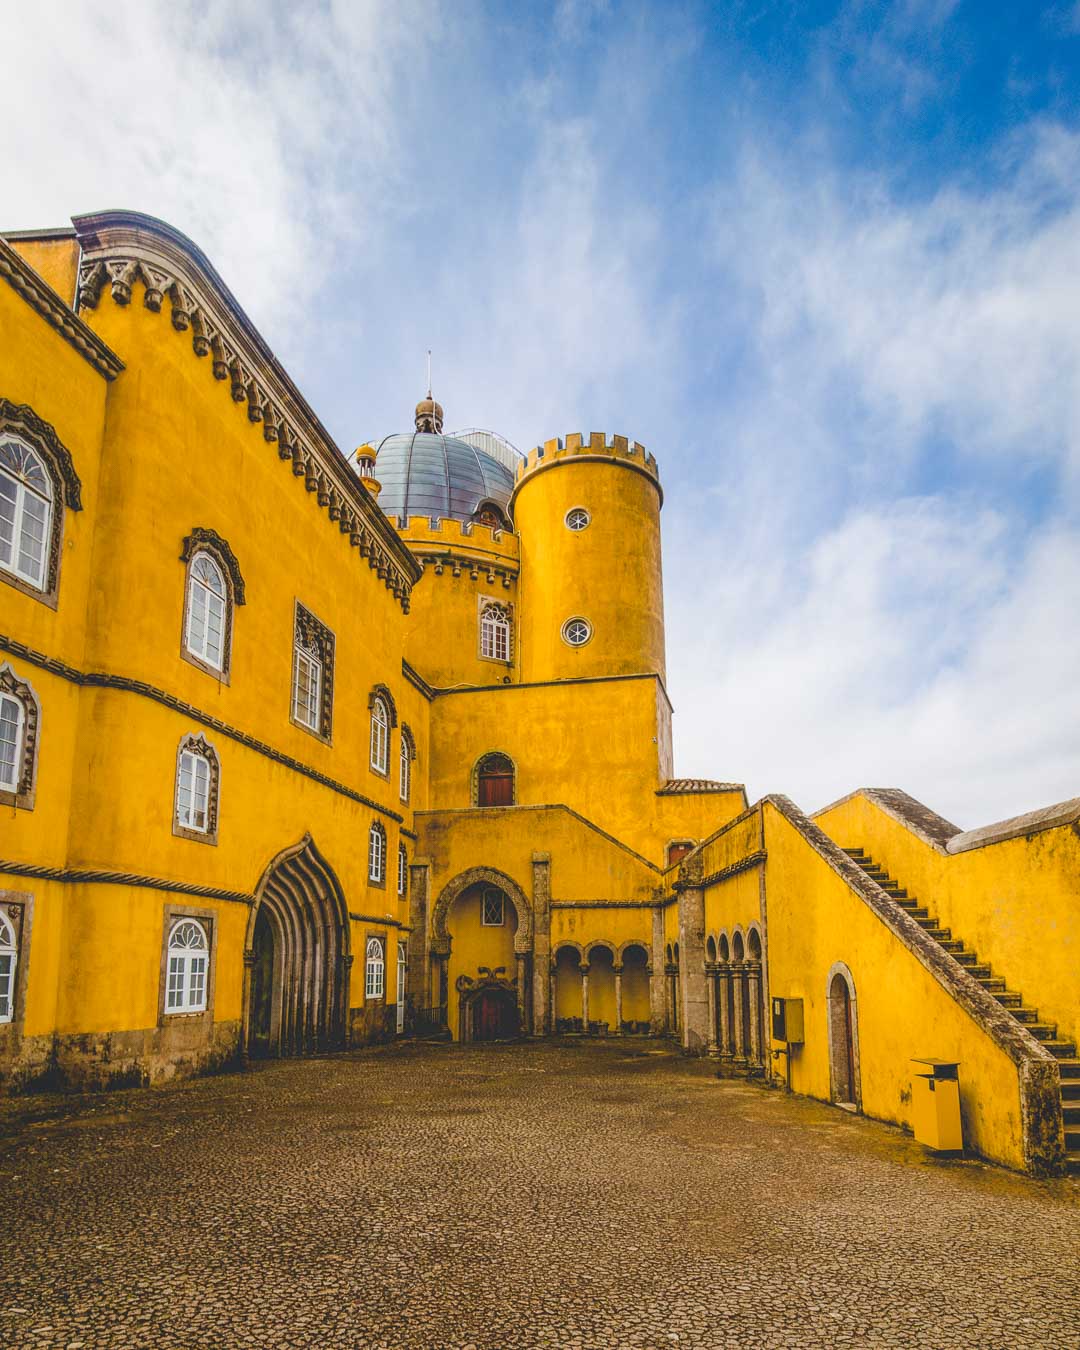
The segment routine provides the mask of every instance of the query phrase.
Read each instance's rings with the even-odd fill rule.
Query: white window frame
[[[370,937],[366,942],[365,979],[365,1000],[383,999],[385,995],[385,954],[384,939],[377,937]]]
[[[320,735],[321,731],[322,661],[298,641],[294,646],[292,705],[294,720],[304,727]],[[309,698],[301,703],[300,672],[302,668],[307,671]]]
[[[0,912],[0,1023],[8,1023],[14,1020],[14,1012],[18,958],[18,945],[14,927],[5,913]]]
[[[170,926],[167,946],[164,1014],[168,1015],[206,1012],[208,998],[210,945],[206,926],[199,920],[188,917],[177,917]]]
[[[47,494],[31,487],[11,468],[0,464],[0,476],[14,487],[14,497],[5,499],[11,501],[10,540],[0,539],[0,568],[39,591],[46,592],[55,505],[55,491],[48,465],[42,456],[20,437],[11,433],[0,436],[0,444],[13,443],[38,466],[48,488]],[[27,500],[40,504],[43,511],[43,519],[34,523],[41,526],[40,552],[36,571],[27,570],[22,563],[23,546],[27,531]],[[4,558],[5,547],[10,555]]]
[[[564,521],[567,528],[574,532],[579,532],[587,528],[591,523],[591,514],[585,507],[574,507],[567,511]]]
[[[377,695],[372,702],[370,725],[370,767],[381,775],[389,775],[390,714],[386,702],[381,695]]]
[[[369,832],[369,881],[381,884],[385,882],[386,848],[386,833],[379,823],[375,822],[371,826]]]
[[[212,806],[213,766],[207,756],[191,749],[182,749],[178,757],[175,803],[175,822],[180,828],[202,834],[212,833],[211,810]],[[200,775],[203,776],[203,793],[202,824],[198,823],[196,810]],[[184,787],[185,770],[190,774],[190,786]],[[186,808],[181,795],[186,792],[188,797]]]
[[[398,896],[406,897],[408,885],[408,868],[407,851],[404,843],[399,843],[398,856]]]
[[[399,771],[399,795],[401,802],[408,803],[411,795],[411,761],[412,757],[407,735],[403,733],[400,738]]]
[[[480,654],[483,659],[508,663],[511,658],[511,626],[510,619],[504,607],[493,601],[486,604],[481,612]]]
[[[505,927],[505,914],[506,898],[504,893],[496,887],[488,887],[481,893],[481,925],[485,927]],[[498,904],[498,918],[489,918],[489,907],[497,897]]]
[[[211,553],[204,549],[194,553],[188,565],[188,588],[185,618],[185,648],[196,660],[216,671],[225,672],[229,637],[229,618],[230,596],[224,570]],[[213,571],[221,587],[220,592],[196,573],[201,562]],[[219,626],[219,649],[216,656],[210,646],[211,616],[217,619]],[[201,639],[193,630],[197,603],[201,603],[203,610],[199,620],[203,630]]]
[[[573,648],[580,648],[590,642],[594,634],[591,622],[582,616],[573,616],[565,621],[561,630],[561,635],[564,642]],[[584,630],[582,636],[577,637],[570,636],[580,629]]]
[[[14,725],[14,754],[10,769],[11,777],[8,777],[8,766],[0,760],[0,790],[12,793],[18,793],[23,761],[26,718],[26,711],[21,699],[4,692],[0,697],[0,719],[7,704],[11,704],[16,710]]]

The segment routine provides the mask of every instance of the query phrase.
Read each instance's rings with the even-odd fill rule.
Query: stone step
[[[1064,1103],[1075,1103],[1080,1107],[1080,1078],[1062,1078],[1061,1083],[1061,1095]]]
[[[1024,1025],[1024,1029],[1036,1039],[1043,1043],[1048,1048],[1055,1043],[1064,1045],[1069,1043],[1057,1041],[1057,1028],[1056,1024],[1034,1022]]]
[[[988,980],[993,979],[992,970],[989,964],[976,962],[971,964],[964,963],[968,973],[980,981],[984,978]]]
[[[1035,1012],[1023,1007],[1021,993],[1007,990],[1004,987],[1000,990],[989,991],[995,999],[1004,1007],[1017,1014],[1021,1012]],[[1037,1020],[1037,1016],[1033,1016],[1029,1019],[1024,1018],[1020,1020]]]
[[[843,848],[842,851],[854,860],[865,857],[867,856],[862,848]]]
[[[1080,1150],[1080,1127],[1070,1129],[1066,1127],[1065,1134],[1065,1146],[1068,1153]]]
[[[1080,1129],[1080,1101],[1067,1101],[1063,1103],[1063,1120],[1066,1130],[1073,1130]]]
[[[1051,1039],[1042,1041],[1043,1048],[1059,1060],[1075,1060],[1077,1051],[1075,1044],[1070,1041]]]
[[[1028,1026],[1039,1023],[1038,1010],[1025,1006],[1022,1002],[1008,1007],[1011,1014],[1017,1021]],[[1008,993],[998,999],[999,1002],[1014,996]]]
[[[1067,1081],[1073,1082],[1080,1081],[1080,1058],[1076,1057],[1074,1050],[1072,1055],[1057,1055],[1059,1073],[1063,1083]]]
[[[1069,1174],[1080,1175],[1080,1151],[1072,1153],[1067,1153],[1065,1161],[1066,1170]]]
[[[966,950],[963,953],[954,953],[954,958],[963,966],[969,969],[978,964],[977,954],[974,951]],[[1004,981],[1001,981],[1002,987],[1004,987]]]

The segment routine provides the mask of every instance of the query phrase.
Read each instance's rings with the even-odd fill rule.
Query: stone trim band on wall
[[[403,657],[401,665],[402,673],[405,679],[417,689],[428,702],[433,701],[436,693],[433,687],[429,685]]]
[[[1058,1170],[1063,1148],[1059,1075],[1055,1058],[903,909],[786,796],[775,794],[764,797],[758,805],[770,804],[867,905],[971,1019],[1017,1065],[1020,1093],[1022,1145],[1026,1166],[1036,1175]]]
[[[111,872],[95,869],[60,868],[0,859],[0,873],[65,883],[112,884],[152,889],[237,903],[252,906],[255,902],[255,895],[138,874]]]
[[[281,461],[291,461],[292,472],[321,505],[408,613],[411,588],[420,577],[420,568],[276,357],[203,253],[186,236],[164,222],[138,212],[108,211],[72,218],[81,251],[76,308],[95,309],[106,284],[115,303],[129,305],[136,283],[144,284],[143,306],[154,314],[161,312],[165,296],[170,300],[172,328],[178,333],[190,332],[192,350],[199,359],[210,355],[213,378],[230,383],[233,402],[246,405],[248,422],[262,425],[263,440],[276,446]]]
[[[105,379],[111,381],[125,368],[123,362],[43,279],[4,238],[0,236],[0,276]]]
[[[702,878],[700,882],[693,882],[703,888],[710,887],[766,862],[767,858],[767,850],[760,849],[740,860]]]
[[[357,913],[349,911],[348,916],[350,920],[362,923],[398,929],[407,932],[411,931],[411,926],[400,921],[383,915],[381,916]]]
[[[662,902],[656,900],[642,901],[612,900],[552,900],[549,907],[553,910],[608,909],[654,909],[662,907]]]
[[[387,817],[400,825],[404,819],[402,815],[380,804],[340,782],[194,706],[149,684],[129,677],[97,672],[84,673],[0,633],[0,650],[16,656],[39,668],[59,676],[80,687],[102,688],[137,694],[169,708],[322,785]]]

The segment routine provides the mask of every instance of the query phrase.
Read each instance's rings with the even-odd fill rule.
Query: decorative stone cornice
[[[0,237],[0,276],[95,369],[109,381],[124,369],[124,364],[87,324],[78,318],[70,307],[4,239]]]
[[[519,575],[519,565],[514,562],[491,564],[477,558],[438,549],[427,550],[413,546],[412,552],[425,572],[429,569],[438,577],[447,572],[455,578],[465,572],[474,581],[484,578],[490,584],[500,581],[503,587],[508,589]]]
[[[76,303],[78,309],[95,309],[105,285],[116,304],[130,304],[136,285],[142,284],[144,308],[158,314],[169,299],[172,328],[179,333],[190,332],[193,352],[199,358],[209,357],[213,378],[229,382],[233,401],[246,407],[249,422],[261,425],[264,437],[318,501],[407,612],[412,587],[421,573],[418,565],[247,315],[201,251],[185,236],[167,224],[139,213],[112,211],[72,218],[82,253]]]

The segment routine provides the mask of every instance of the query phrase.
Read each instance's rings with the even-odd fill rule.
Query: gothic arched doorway
[[[344,1046],[348,997],[349,931],[347,908],[337,878],[307,835],[300,844],[279,854],[266,870],[256,892],[256,902],[249,924],[245,955],[244,1049],[251,1056],[293,1056]]]

